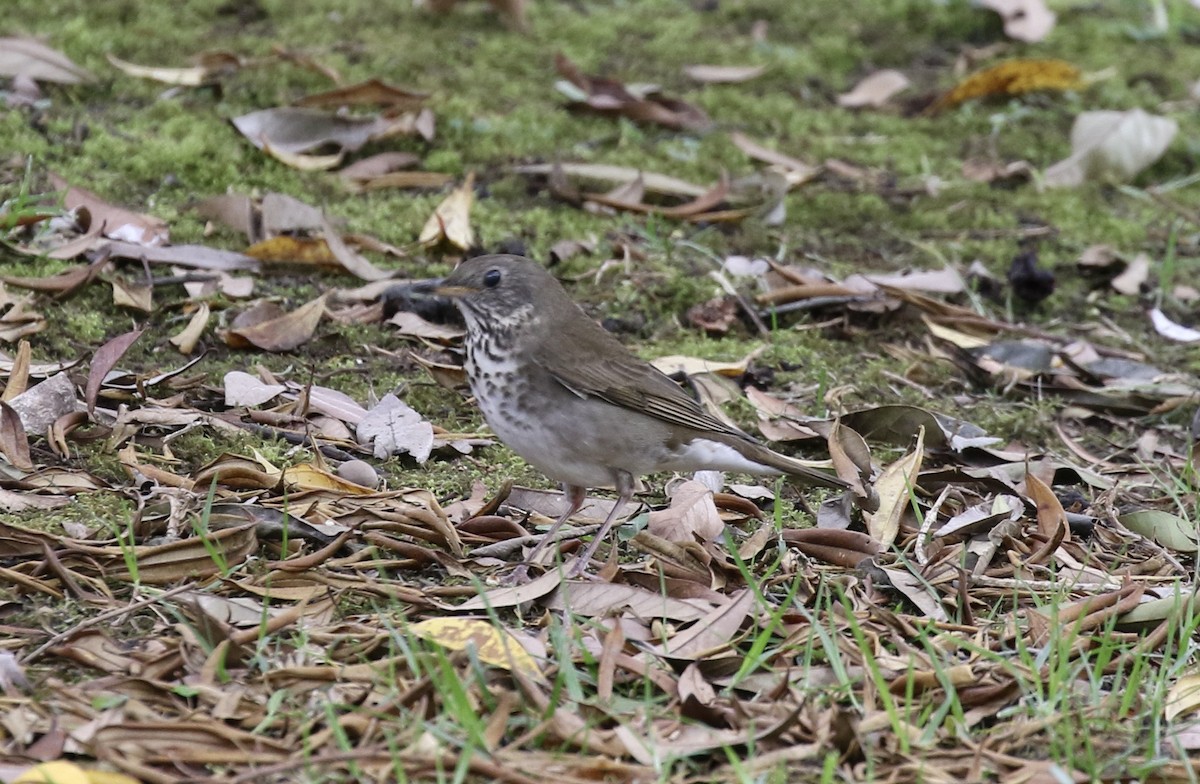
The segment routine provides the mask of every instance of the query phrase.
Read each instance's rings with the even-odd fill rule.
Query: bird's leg
[[[527,574],[529,565],[537,562],[543,552],[554,540],[556,535],[565,522],[581,508],[586,498],[586,488],[572,485],[564,484],[563,488],[564,494],[568,501],[568,508],[553,524],[537,543],[527,559],[515,570],[510,579],[513,584],[521,584],[527,580]]]
[[[584,572],[596,550],[614,525],[621,510],[632,498],[634,490],[634,477],[627,472],[621,471],[617,473],[616,487],[618,498],[608,515],[579,560],[574,565],[568,577],[577,577]]]

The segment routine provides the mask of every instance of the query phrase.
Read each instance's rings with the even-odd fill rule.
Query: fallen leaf
[[[1131,179],[1161,158],[1178,132],[1178,124],[1174,119],[1151,115],[1138,108],[1128,111],[1095,111],[1080,113],[1073,125],[1071,135],[1071,156],[1047,168],[1043,180],[1048,187],[1075,187],[1088,180],[1124,182]]]
[[[1029,43],[1037,42],[1043,40],[1055,26],[1056,14],[1048,9],[1045,0],[977,0],[977,5],[994,11],[999,14],[1003,21],[1005,34],[1011,38]]]
[[[218,76],[231,73],[236,69],[236,63],[211,61],[187,67],[159,67],[143,66],[128,62],[109,53],[105,56],[111,64],[129,76],[146,79],[172,85],[192,87],[207,85],[216,82]]]
[[[145,246],[165,245],[170,233],[164,220],[141,214],[107,203],[94,193],[84,189],[71,186],[58,175],[51,174],[50,179],[55,188],[65,190],[64,205],[67,209],[75,210],[81,208],[86,210],[92,222],[103,226],[102,234],[106,237]]]
[[[1190,328],[1172,321],[1158,308],[1153,308],[1149,313],[1153,325],[1156,331],[1161,335],[1176,342],[1189,343],[1200,341],[1200,330]]]
[[[640,178],[643,186],[647,192],[665,195],[690,197],[695,198],[703,195],[710,189],[683,180],[665,175],[633,168],[603,164],[577,163],[561,163],[559,164],[537,164],[514,166],[511,171],[524,174],[551,176],[557,171],[570,176],[616,184],[627,183]]]
[[[390,85],[378,79],[371,79],[357,84],[338,87],[331,90],[305,96],[292,104],[300,107],[319,108],[370,104],[401,111],[420,109],[430,94],[410,90]]]
[[[95,81],[95,76],[72,61],[62,53],[34,39],[28,38],[5,37],[0,39],[0,76],[12,77],[23,76],[39,81],[66,84],[77,84]]]
[[[740,132],[732,132],[729,137],[735,146],[752,159],[771,165],[783,171],[789,186],[794,187],[814,179],[821,171],[820,167],[814,166],[785,154],[769,148],[754,141]]]
[[[1150,259],[1148,255],[1140,252],[1133,260],[1129,262],[1125,269],[1110,281],[1112,288],[1118,292],[1126,295],[1135,296],[1139,294],[1143,285],[1148,281],[1150,273]]]
[[[93,356],[87,379],[84,398],[89,415],[94,412],[98,394],[105,378],[125,353],[145,330],[137,329],[111,339],[97,349]]]
[[[555,57],[555,65],[558,72],[565,80],[557,85],[575,104],[606,115],[622,116],[633,121],[660,125],[677,130],[704,130],[711,126],[711,120],[701,109],[679,100],[661,95],[656,87],[635,88],[612,79],[583,74],[573,62],[560,52]]]
[[[260,149],[268,147],[282,153],[301,154],[330,144],[343,152],[357,150],[371,141],[414,132],[413,119],[405,115],[393,118],[352,116],[324,110],[299,107],[278,107],[252,112],[232,119],[233,124],[250,142]]]
[[[418,413],[394,395],[389,392],[361,418],[356,427],[356,437],[360,444],[372,445],[375,457],[382,459],[398,453],[409,453],[419,464],[423,464],[431,453],[434,437],[432,425]]]
[[[861,80],[848,92],[837,96],[838,105],[847,108],[882,107],[895,95],[910,86],[910,81],[902,72],[892,69],[886,69],[872,73]]]
[[[0,401],[0,452],[14,468],[22,472],[32,471],[34,467],[31,458],[28,436],[17,413],[9,403]]]
[[[682,68],[683,73],[690,78],[698,82],[720,84],[745,82],[756,78],[765,72],[766,66],[732,66],[710,65],[689,65]]]
[[[868,532],[884,551],[892,545],[899,531],[900,521],[911,507],[913,495],[924,456],[925,429],[922,425],[918,431],[916,443],[908,453],[885,468],[875,483],[880,502],[878,511],[864,514]]]
[[[169,342],[177,348],[183,355],[190,355],[195,349],[207,326],[211,313],[207,303],[200,303],[185,328],[177,334],[169,338]]]
[[[227,331],[225,338],[227,344],[235,348],[248,348],[252,346],[271,352],[284,352],[293,350],[311,339],[324,313],[327,294],[326,293],[293,311],[257,322],[251,325],[234,327]]]
[[[1082,74],[1078,68],[1063,60],[1015,59],[1005,61],[969,76],[939,98],[927,109],[927,113],[935,113],[958,105],[969,100],[988,97],[1015,96],[1038,91],[1063,91],[1077,89],[1083,85]]]
[[[280,384],[269,384],[265,383],[255,376],[243,371],[230,371],[224,376],[223,383],[225,398],[225,406],[230,407],[256,407],[273,399],[287,390],[287,386]]]
[[[460,249],[467,250],[474,246],[475,240],[470,224],[470,212],[474,198],[474,174],[470,173],[462,184],[448,195],[438,206],[423,227],[417,241],[428,248],[444,241]]]
[[[409,626],[408,631],[414,635],[453,650],[472,648],[480,661],[506,670],[517,671],[530,676],[540,676],[540,667],[508,630],[500,628],[487,621],[460,617],[429,618]]]
[[[669,508],[649,513],[646,531],[672,542],[681,543],[700,541],[709,542],[718,540],[725,528],[715,505],[712,491],[702,483],[689,479],[673,488]]]

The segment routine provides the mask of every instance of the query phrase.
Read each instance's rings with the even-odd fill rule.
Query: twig
[[[52,637],[36,649],[20,659],[22,664],[27,664],[39,658],[48,650],[72,637],[82,630],[101,624],[109,620],[152,605],[190,590],[195,590],[195,586],[190,584],[175,587],[157,596],[148,598],[127,606],[104,612],[98,615],[79,622],[69,629]]]

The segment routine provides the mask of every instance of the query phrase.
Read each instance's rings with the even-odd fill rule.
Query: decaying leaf
[[[1173,341],[1184,343],[1194,343],[1200,341],[1200,330],[1184,326],[1170,319],[1158,308],[1152,308],[1149,314],[1155,330],[1161,335]]]

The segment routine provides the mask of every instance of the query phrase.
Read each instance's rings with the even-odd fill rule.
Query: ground
[[[321,207],[349,233],[371,235],[407,253],[370,258],[405,281],[444,275],[462,252],[417,245],[418,232],[449,189],[350,192],[333,173],[295,170],[263,154],[235,131],[230,119],[330,88],[328,75],[272,55],[283,49],[335,70],[347,84],[375,78],[429,93],[436,134],[375,140],[351,157],[406,150],[428,171],[477,179],[471,219],[479,251],[517,247],[543,263],[564,239],[594,243],[553,267],[574,298],[645,359],[675,354],[736,362],[754,352],[749,381],[819,417],[904,402],[972,422],[1018,453],[1076,464],[1120,480],[1141,469],[1156,475],[1154,490],[1081,486],[1096,520],[1145,506],[1196,528],[1195,472],[1189,466],[1200,351],[1154,332],[1145,314],[1152,306],[1195,328],[1197,307],[1173,292],[1200,279],[1194,85],[1200,77],[1200,12],[1182,0],[1052,2],[1059,23],[1044,42],[1010,40],[998,15],[965,1],[530,2],[522,27],[485,2],[463,1],[443,13],[411,3],[208,1],[180,4],[9,0],[0,35],[39,37],[99,77],[93,84],[45,85],[42,103],[0,110],[0,202],[53,191],[50,174],[170,225],[171,240],[243,251],[244,239],[199,217],[193,205],[214,195],[283,193]],[[26,664],[33,695],[65,713],[120,723],[136,746],[138,718],[180,728],[189,707],[221,719],[202,731],[217,750],[222,726],[283,745],[300,740],[347,758],[305,772],[313,780],[355,779],[353,748],[372,773],[410,779],[517,780],[524,773],[601,778],[824,780],[961,778],[973,753],[981,776],[1195,777],[1196,741],[1163,715],[1163,701],[1196,667],[1196,612],[1183,607],[1138,627],[1078,605],[1077,585],[1033,594],[988,584],[935,624],[870,568],[814,568],[777,540],[753,566],[727,560],[705,590],[757,596],[757,620],[732,625],[723,672],[698,675],[705,657],[672,659],[669,680],[685,674],[722,695],[707,702],[623,670],[641,649],[617,640],[611,627],[533,602],[525,632],[556,653],[547,671],[551,707],[537,704],[538,685],[504,683],[472,654],[446,654],[406,628],[496,580],[488,569],[461,565],[447,538],[417,539],[437,556],[384,547],[361,567],[348,558],[321,583],[341,594],[277,594],[271,601],[330,602],[316,642],[282,620],[225,635],[200,634],[193,610],[159,609],[110,566],[82,590],[53,567],[30,570],[31,544],[0,546],[0,567],[53,584],[42,592],[15,578],[0,581],[0,604],[12,629],[41,630],[0,644]],[[1179,374],[1186,391],[1126,409],[1096,408],[1049,382],[1009,383],[984,375],[933,338],[917,306],[869,313],[836,306],[776,316],[768,336],[742,318],[718,334],[695,327],[688,310],[725,293],[707,273],[728,256],[766,257],[831,278],[981,265],[1001,281],[1001,293],[958,292],[945,299],[1015,329],[993,338],[1041,335],[1081,342]],[[231,350],[210,326],[204,356],[178,387],[187,407],[220,411],[225,373],[262,367],[284,380],[335,387],[363,405],[391,391],[450,434],[485,429],[465,394],[450,393],[409,355],[454,362],[456,353],[378,324],[325,320],[298,352]],[[736,131],[813,165],[834,161],[820,177],[787,193],[783,222],[700,223],[569,205],[513,165],[573,161],[629,166],[705,185],[761,170],[732,141]],[[46,329],[29,337],[34,362],[84,360],[73,372],[81,389],[98,347],[135,327],[146,330],[118,365],[145,378],[188,361],[168,343],[192,314],[182,288],[158,286],[150,314],[117,308],[99,281],[67,296],[35,295]],[[1163,156],[1130,183],[1090,182],[1075,189],[965,178],[964,161],[1028,162],[1037,173],[1069,155],[1072,121],[1083,111],[1136,109],[1177,119],[1181,130]],[[6,512],[6,523],[51,534],[123,540],[150,504],[110,437],[72,439],[65,457],[34,438],[34,462],[89,473],[103,488],[60,510]],[[545,489],[552,485],[499,445],[462,455],[442,450],[421,466],[407,456],[370,460],[389,486],[428,493],[405,499],[432,515],[464,498],[481,479],[490,498],[506,480]],[[714,121],[706,131],[677,130],[568,109],[553,59],[561,51],[586,73],[653,84],[703,109]],[[57,702],[62,686],[95,677],[95,655],[29,652],[109,606],[137,606],[112,635],[136,650],[137,668],[100,667],[110,677],[153,681],[155,707],[140,715],[127,680],[82,706]],[[142,458],[192,480],[227,455],[260,456],[275,468],[311,464],[314,453],[263,430],[236,435],[203,425],[177,437],[139,430]],[[924,109],[968,73],[1007,58],[1061,58],[1084,73],[1080,87],[974,100],[935,114]],[[1195,549],[1158,554],[1100,535],[1076,554],[1086,568],[1112,554],[1111,602],[1131,601],[1128,586],[1195,586]],[[105,755],[88,739],[30,752],[47,716],[32,711],[26,728],[0,721],[5,762],[99,758],[147,781],[183,776],[152,754]],[[682,753],[663,737],[662,759],[629,758],[616,731],[636,709],[727,733],[702,753]],[[122,74],[105,58],[172,68],[215,48],[260,61],[203,88],[179,88]],[[293,309],[326,291],[362,283],[336,272],[274,263],[256,275],[256,294]],[[1076,264],[1086,248],[1103,244],[1153,262],[1141,292],[1123,295]],[[881,109],[845,110],[836,97],[881,68],[901,69],[913,85]],[[1053,295],[1032,303],[1004,284],[1015,256],[1031,248],[1057,281]],[[316,661],[393,666],[392,692],[356,676],[321,690],[299,668]],[[792,486],[768,485],[783,497],[766,515],[780,530],[810,527],[818,497]],[[764,65],[763,75],[739,84],[697,84],[681,69],[698,64]],[[45,277],[79,265],[0,248],[6,277]],[[1050,644],[1032,615],[1062,605],[1095,622]],[[212,695],[239,679],[254,684],[252,704],[218,716]],[[279,588],[286,543],[240,576]],[[958,663],[997,691],[973,703],[955,692]],[[813,753],[750,768],[757,747],[780,754],[780,737]],[[891,465],[912,443],[868,437],[876,464]],[[723,409],[743,427],[755,431],[757,408],[737,394]],[[934,578],[937,554],[921,564],[930,592],[953,606],[957,589]],[[227,328],[246,303],[214,295],[215,327]],[[1013,563],[1037,553],[1042,542],[1008,538]],[[261,760],[237,759],[236,776],[281,758],[264,747]],[[992,487],[950,499],[964,507],[995,499]],[[519,628],[508,604],[481,616]],[[175,667],[153,668],[157,644],[171,649]],[[1051,583],[1068,567],[1056,561],[1033,575]],[[805,677],[758,684],[803,663]],[[272,667],[290,668],[279,689],[266,687]],[[355,515],[333,501],[305,512]],[[186,616],[190,637],[158,626]],[[647,500],[662,507],[663,477],[656,477]],[[921,483],[923,513],[941,486]],[[796,711],[763,709],[768,692]],[[121,700],[119,722],[96,705]],[[192,501],[208,522],[204,484]],[[392,720],[384,733],[355,723]],[[756,734],[754,722],[790,729]],[[409,543],[411,527],[385,531]]]

